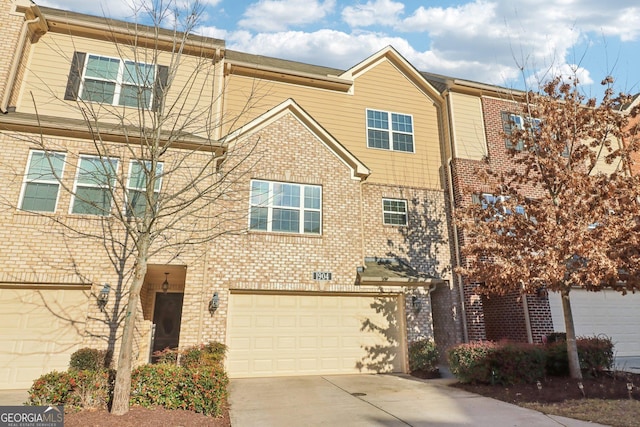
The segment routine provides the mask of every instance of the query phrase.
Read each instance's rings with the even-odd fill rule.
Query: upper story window
[[[131,107],[149,109],[159,106],[163,91],[167,81],[168,67],[149,64],[116,58],[80,52],[74,52],[64,99],[69,100],[81,99],[82,100]]]
[[[320,186],[276,182],[257,180],[252,180],[251,184],[249,230],[305,234],[321,234],[322,200],[322,190]]]
[[[516,150],[517,151],[523,151],[524,147],[524,141],[520,140],[514,145],[509,137],[513,132],[515,130],[526,130],[524,129],[534,130],[538,128],[542,120],[535,118],[526,118],[520,115],[504,112],[502,114],[503,130],[507,137],[505,143],[507,148]],[[527,122],[531,124],[527,126]]]
[[[22,210],[46,212],[54,212],[56,209],[60,186],[59,180],[62,179],[66,155],[66,153],[38,151],[35,150],[30,152],[25,179],[23,186],[19,205]]]
[[[127,215],[139,217],[143,215],[147,204],[148,199],[146,189],[148,177],[152,177],[151,173],[152,163],[148,161],[135,160],[130,162],[127,184],[127,204]],[[153,188],[153,192],[152,201],[155,206],[161,188],[163,168],[163,163],[157,163],[155,171],[155,180]]]
[[[74,186],[71,212],[77,214],[85,214],[107,216],[111,213],[112,193],[115,182],[119,159],[102,157],[82,155],[80,158]]]
[[[387,225],[406,226],[408,221],[407,220],[407,204],[406,200],[395,199],[391,199],[383,198],[383,223]]]
[[[413,121],[411,115],[402,114],[376,110],[367,109],[367,144],[369,148],[375,148],[414,153],[414,148]]]

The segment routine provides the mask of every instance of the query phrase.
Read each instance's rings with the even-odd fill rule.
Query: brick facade
[[[466,312],[468,336],[469,340],[496,340],[507,339],[526,343],[531,338],[533,342],[542,342],[543,337],[553,331],[550,308],[547,298],[532,295],[480,296],[475,291],[476,286],[467,278],[464,283],[464,300]],[[519,105],[511,100],[482,96],[482,111],[486,133],[487,155],[483,161],[477,161],[460,158],[453,159],[451,171],[454,188],[454,195],[456,206],[465,206],[472,203],[471,194],[477,192],[495,193],[496,182],[479,182],[478,171],[491,170],[498,173],[511,171],[514,167],[513,158],[507,148],[503,129],[502,112],[519,113]],[[523,186],[523,192],[529,197],[536,197],[540,191],[533,185]],[[459,246],[464,245],[464,236],[459,236]]]

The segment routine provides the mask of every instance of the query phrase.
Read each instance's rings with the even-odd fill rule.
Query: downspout
[[[30,20],[25,20],[23,23],[18,42],[18,46],[14,55],[7,81],[6,89],[3,96],[2,102],[0,105],[0,111],[3,115],[8,113],[8,105],[11,93],[12,94],[18,69],[23,52],[27,32],[29,25],[40,21],[41,17],[36,17]]]
[[[452,124],[451,103],[445,99],[446,109],[448,118],[447,122],[449,135],[450,147],[450,155],[447,161],[447,175],[450,202],[453,225],[453,241],[456,267],[461,267],[459,236],[458,230],[453,217],[455,210],[455,198],[453,190],[453,170],[452,161],[454,149],[452,130],[451,128]],[[459,292],[464,342],[468,342],[469,340],[465,299],[464,286],[462,277],[458,272],[456,275],[458,284]],[[449,91],[444,95],[447,99],[449,96]]]
[[[523,294],[523,303],[524,317],[528,343],[533,344],[533,338],[531,325],[529,309],[528,304],[528,296],[527,294]]]

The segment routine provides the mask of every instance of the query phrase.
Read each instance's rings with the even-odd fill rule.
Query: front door
[[[155,327],[155,331],[152,354],[157,351],[161,351],[167,348],[177,348],[179,343],[179,337],[183,299],[183,293],[157,293],[156,297],[153,321]]]

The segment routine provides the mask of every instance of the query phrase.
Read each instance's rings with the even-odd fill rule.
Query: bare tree
[[[76,146],[63,138],[50,136],[43,130],[36,136],[21,136],[35,150],[31,159],[41,177],[45,176],[69,194],[72,214],[92,215],[90,221],[46,212],[30,204],[29,194],[25,195],[19,208],[50,219],[67,241],[71,238],[80,246],[86,241],[102,248],[118,278],[114,301],[104,313],[110,331],[108,340],[112,349],[117,338],[121,343],[115,364],[117,372],[111,413],[121,415],[129,410],[133,347],[141,293],[149,260],[157,257],[167,264],[190,251],[204,254],[208,242],[224,233],[237,232],[228,224],[247,214],[244,204],[236,214],[229,211],[230,201],[238,197],[233,183],[249,172],[257,160],[257,141],[250,138],[229,148],[220,138],[222,129],[233,129],[236,118],[225,117],[220,106],[224,88],[219,41],[193,35],[204,12],[201,2],[142,2],[134,12],[136,22],[131,24],[118,23],[105,19],[112,29],[109,34],[118,57],[102,57],[76,51],[71,60],[70,78],[64,97],[82,117],[78,120],[89,137]],[[32,95],[40,130],[48,127],[50,119],[37,112],[41,100]],[[62,175],[62,169],[76,171],[74,181]],[[59,89],[50,87],[47,91],[61,99]],[[225,211],[215,208],[223,200]],[[70,53],[60,48],[59,53],[68,57]],[[74,270],[80,261],[73,258]]]
[[[544,86],[543,93],[529,92],[516,115],[524,118],[523,124],[512,121],[504,136],[511,145],[512,169],[502,173],[494,171],[487,167],[477,172],[482,181],[493,190],[493,194],[475,193],[476,202],[458,208],[456,222],[463,232],[464,243],[461,249],[465,262],[459,272],[473,282],[479,283],[478,290],[484,294],[533,293],[542,288],[561,294],[567,338],[570,373],[573,378],[581,378],[569,292],[575,287],[597,292],[608,287],[622,293],[637,291],[640,277],[638,249],[640,179],[630,173],[634,155],[638,150],[638,139],[629,126],[629,115],[621,112],[630,98],[623,95],[615,96],[609,86],[601,103],[581,96],[576,78],[566,83],[557,77]],[[613,82],[611,78],[602,83],[610,86]]]

